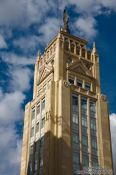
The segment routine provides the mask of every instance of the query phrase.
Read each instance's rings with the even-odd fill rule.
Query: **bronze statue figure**
[[[69,33],[70,33],[69,27],[68,23],[69,25],[69,19],[66,9],[64,9],[63,21],[64,23],[64,30]]]

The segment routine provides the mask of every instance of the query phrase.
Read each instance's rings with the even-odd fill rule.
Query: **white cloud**
[[[18,91],[14,91],[16,92],[7,93],[3,94],[1,99],[0,100],[0,123],[5,124],[5,125],[8,124],[15,124],[13,123],[19,120],[19,119],[21,120],[23,115],[22,104],[25,98],[25,96],[22,92]]]
[[[96,35],[97,34],[96,25],[97,22],[96,22],[95,18],[94,18],[90,16],[86,17],[88,16],[84,17],[81,17],[76,21],[75,26],[78,31],[79,31],[80,35],[86,37],[88,40],[88,38],[91,39],[92,38],[93,39]]]
[[[26,57],[11,53],[5,53],[5,52],[1,54],[1,57],[2,61],[7,62],[5,63],[10,64],[16,66],[24,66],[33,65],[35,63],[35,59],[37,58],[32,58]]]
[[[21,149],[21,144],[22,142],[20,137],[16,129],[16,123],[22,122],[24,114],[24,112],[22,106],[26,97],[27,96],[23,93],[26,91],[27,92],[30,88],[31,87],[30,82],[31,79],[33,74],[31,68],[30,70],[29,65],[33,65],[35,61],[36,60],[32,58],[22,57],[15,54],[7,53],[1,54],[2,58],[2,62],[3,61],[7,64],[9,69],[8,70],[7,74],[9,75],[10,79],[10,80],[7,84],[7,88],[8,92],[4,92],[1,86],[0,91],[0,133],[1,137],[0,146],[0,174],[5,175],[18,175],[20,170]]]
[[[39,33],[40,31],[41,37],[40,38],[41,42],[46,43],[47,41],[47,43],[57,34],[60,29],[59,26],[60,28],[59,20],[58,19],[54,17],[55,18],[48,18],[46,19],[44,24],[39,28]]]
[[[114,172],[115,170],[114,174],[116,174],[116,113],[115,115],[114,113],[110,115],[110,123],[111,131],[112,145],[113,156],[114,168]]]
[[[18,175],[19,173],[19,169],[21,153],[21,144],[22,142],[18,135],[16,133],[15,129],[12,127],[6,126],[8,127],[2,126],[0,124],[0,136],[1,134],[0,140],[1,138],[0,145],[0,157],[2,158],[0,164],[0,174],[5,175]]]
[[[20,38],[13,41],[14,46],[19,48],[22,49],[23,52],[27,54],[32,51],[32,52],[35,51],[35,47],[36,49],[39,44],[40,46],[40,38],[38,36],[32,35],[27,36],[29,37],[20,37]]]
[[[97,0],[102,6],[109,9],[113,11],[116,11],[116,1],[114,0],[104,0],[100,1],[102,0]]]
[[[47,13],[53,6],[53,1],[50,2],[46,0],[41,1],[35,0],[19,0],[21,1],[13,0],[7,0],[3,1],[0,1],[0,24],[5,25],[11,26],[12,25],[16,25],[20,26],[27,27],[32,23],[40,22],[46,12]]]
[[[28,91],[30,88],[30,81],[33,76],[32,77],[33,73],[31,70],[31,69],[23,67],[14,67],[12,70],[12,66],[10,69],[10,73],[9,71],[11,77],[12,77],[10,85],[10,87],[13,91],[13,88],[16,92],[16,90],[18,91],[25,92],[23,91]]]
[[[6,43],[4,38],[0,33],[0,49],[7,48],[7,43]]]

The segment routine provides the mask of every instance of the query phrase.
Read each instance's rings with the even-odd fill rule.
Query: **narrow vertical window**
[[[97,134],[96,119],[96,102],[91,100],[90,101],[90,106],[89,104],[90,108],[90,122],[91,136],[91,145],[92,159],[92,165],[94,166],[98,166],[98,155],[97,151],[98,153],[97,142]]]
[[[34,135],[34,127],[32,127],[31,130],[31,137],[35,136]]]
[[[44,126],[45,120],[45,118],[42,118],[41,123],[41,130]]]
[[[91,83],[85,83],[85,89],[89,91],[91,90]]]
[[[88,148],[88,129],[87,114],[87,109],[88,111],[87,106],[87,97],[82,96],[81,99],[81,111],[82,125],[82,155],[83,155],[82,159],[83,167],[87,167],[89,166],[88,159],[89,161]]]
[[[39,121],[36,125],[36,133],[39,132]]]
[[[42,101],[42,110],[45,110],[45,97]]]
[[[76,171],[80,169],[80,155],[79,140],[79,120],[78,105],[78,96],[75,94],[73,94],[72,97],[72,154],[73,158],[72,156],[73,164],[73,173],[75,174]]]
[[[38,103],[37,106],[37,115],[41,114],[40,113],[40,103]]]
[[[32,112],[31,115],[32,121],[35,117],[35,108],[32,108]]]

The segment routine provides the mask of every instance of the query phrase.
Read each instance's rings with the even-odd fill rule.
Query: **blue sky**
[[[32,99],[33,79],[34,64],[39,50],[42,52],[44,48],[47,44],[58,31],[62,23],[62,15],[64,7],[67,7],[70,18],[70,25],[71,33],[80,37],[88,39],[89,43],[88,47],[91,48],[93,41],[96,41],[97,49],[99,54],[100,60],[101,88],[103,93],[107,95],[109,101],[109,105],[111,126],[114,161],[114,166],[116,163],[116,152],[114,148],[116,147],[116,135],[115,137],[116,129],[116,100],[115,102],[116,94],[116,60],[115,56],[116,46],[115,42],[116,40],[116,33],[115,35],[116,27],[116,1],[114,0],[90,0],[66,0],[68,1],[60,0],[55,1],[53,0],[21,0],[17,2],[17,0],[5,0],[0,2],[0,138],[0,174],[5,175],[19,175],[20,160],[21,154],[22,132],[23,122],[24,106],[28,101]]]

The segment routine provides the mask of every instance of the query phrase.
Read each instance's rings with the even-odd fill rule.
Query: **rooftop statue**
[[[66,9],[64,9],[63,21],[64,23],[64,30],[69,33],[70,33],[69,26],[69,19]]]

